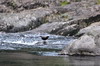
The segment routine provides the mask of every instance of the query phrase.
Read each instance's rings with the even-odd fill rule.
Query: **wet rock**
[[[42,24],[42,23],[46,23],[44,21],[46,16],[51,14],[53,12],[49,9],[42,8],[38,8],[38,9],[26,11],[24,11],[20,13],[10,13],[4,14],[6,13],[1,13],[0,18],[0,22],[1,20],[3,24],[4,21],[5,26],[7,26],[9,23],[9,26],[13,26],[11,29],[7,30],[6,31],[7,32],[16,32],[30,30]],[[6,29],[8,27],[4,28]],[[4,31],[6,30],[2,30],[3,31]]]
[[[70,44],[69,44],[63,49],[61,53],[63,54],[74,55],[100,55],[100,51],[99,48],[95,42],[95,38],[93,36],[89,35],[83,35],[83,36],[78,39],[77,39]]]

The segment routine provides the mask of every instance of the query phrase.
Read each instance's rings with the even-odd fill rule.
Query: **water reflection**
[[[1,52],[0,55],[0,66],[100,66],[99,60],[100,62],[100,57],[88,57],[90,56],[80,57],[79,56],[77,57],[74,56],[74,57],[69,56],[71,57],[67,56],[55,56],[57,57],[53,56],[37,56],[32,54],[26,53],[9,53]]]
[[[64,58],[64,60],[69,62],[69,65],[74,66],[100,66],[99,60],[100,62],[100,57],[91,57],[87,56],[81,57],[77,56],[79,57],[72,57]]]

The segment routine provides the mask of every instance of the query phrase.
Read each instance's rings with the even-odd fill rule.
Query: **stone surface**
[[[38,33],[36,32],[41,33],[48,33],[60,35],[65,35],[63,36],[69,35],[73,35],[73,31],[74,33],[78,33],[74,31],[78,31],[77,30],[79,27],[75,24],[69,26],[69,23],[65,22],[53,22],[51,23],[46,23],[40,26],[35,29],[34,29],[31,31],[28,32]]]
[[[62,50],[62,54],[76,55],[78,54],[81,55],[100,55],[100,48],[99,50],[100,46],[100,28],[99,30],[100,26],[100,22],[96,22],[98,23],[94,23],[87,27],[80,30],[77,35],[82,37],[78,38],[80,39],[77,39],[70,44],[69,44],[65,47],[66,48]],[[82,35],[84,36],[81,36]]]
[[[5,31],[8,32],[16,32],[30,30],[42,24],[42,22],[43,24],[46,16],[51,14],[52,12],[50,9],[40,8],[37,9],[30,10],[28,11],[24,11],[20,13],[6,13],[8,14],[4,13],[0,13],[0,22],[3,22],[0,24],[4,23],[6,25],[4,26],[9,25],[13,26],[14,27],[8,30]],[[1,30],[4,31],[6,30]],[[1,29],[3,29],[2,27]]]
[[[100,55],[100,50],[97,48],[99,48],[95,43],[95,38],[92,36],[88,35],[84,35],[78,39],[74,41],[70,44],[67,45],[69,46],[67,46],[63,49],[61,53],[63,54],[74,55]]]
[[[64,35],[64,36],[68,35],[72,35],[71,36],[75,34],[81,29],[88,26],[89,25],[94,22],[99,21],[100,21],[99,16],[100,18],[100,5],[97,5],[97,4],[96,0],[81,0],[78,2],[75,1],[77,0],[58,0],[54,1],[50,0],[46,1],[48,0],[33,0],[35,1],[31,0],[0,0],[1,9],[0,10],[1,11],[0,16],[0,20],[2,23],[3,21],[5,25],[9,25],[10,27],[10,29],[9,30],[5,30],[4,28],[4,31],[1,27],[2,31],[9,32],[13,32],[28,31],[32,30],[32,32],[45,32],[53,34]],[[61,2],[63,2],[64,1],[68,1],[72,3],[68,4],[67,4],[63,6],[61,6]],[[56,24],[58,25],[55,25],[55,23],[56,21],[57,22]],[[64,22],[65,24],[66,25],[62,25]],[[61,26],[59,23],[61,22]],[[68,24],[67,26],[66,24],[67,22]],[[47,24],[44,24],[45,23]],[[42,25],[43,24],[45,25]],[[56,27],[53,27],[54,26]]]
[[[99,33],[100,29],[100,22],[95,22],[97,23],[94,23],[87,27],[80,30],[77,34],[77,35],[88,34],[86,35],[91,35],[95,37],[99,35],[100,35],[100,31]]]

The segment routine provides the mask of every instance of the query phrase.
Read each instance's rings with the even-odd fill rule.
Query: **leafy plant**
[[[61,6],[64,6],[69,4],[71,3],[67,1],[63,1],[62,3],[61,1]]]

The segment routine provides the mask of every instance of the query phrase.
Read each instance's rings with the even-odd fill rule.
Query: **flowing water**
[[[14,33],[10,34],[12,33],[4,34],[5,33],[1,34],[0,35],[0,41],[1,45],[0,43],[0,49],[15,50],[17,49],[15,48],[35,48],[33,47],[46,48],[57,49],[61,49],[67,44],[73,40],[73,38],[69,37],[71,38],[67,37],[55,35],[45,34],[37,33],[39,34],[22,34],[18,33],[14,34],[16,33],[12,34]],[[40,36],[49,36],[49,38],[50,39],[46,40],[46,44],[43,44],[44,42],[41,38]]]
[[[61,49],[63,48],[68,44],[74,40],[74,38],[70,37],[58,36],[58,35],[42,34],[22,34],[18,33],[14,34],[12,33],[13,34],[9,33],[7,34],[5,33],[1,33],[0,36],[0,50],[3,50],[1,51],[0,52],[0,66],[100,66],[100,57],[96,56],[70,56],[64,55],[66,56],[58,55],[58,53],[59,52],[53,51],[57,49]],[[30,50],[27,52],[14,52],[10,51],[12,52],[4,51],[5,50],[11,50],[15,51],[16,50],[20,50],[22,48],[26,49],[28,48],[32,48],[32,49],[36,48],[40,48],[55,49],[51,51],[35,51],[31,50],[30,52]],[[40,36],[49,36],[49,38],[50,39],[46,40],[46,44],[44,44],[44,43]]]

